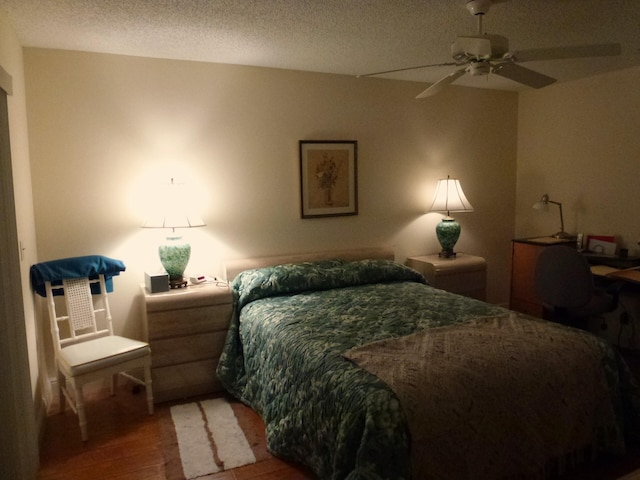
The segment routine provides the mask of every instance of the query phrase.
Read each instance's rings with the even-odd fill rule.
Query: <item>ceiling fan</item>
[[[616,43],[525,50],[516,52],[509,51],[508,38],[500,35],[483,33],[483,17],[489,10],[492,4],[509,0],[467,0],[466,5],[467,10],[478,19],[478,35],[458,36],[451,46],[452,62],[424,65],[372,73],[358,76],[365,77],[432,67],[454,66],[459,67],[436,82],[415,98],[419,99],[435,95],[465,74],[476,76],[494,74],[537,89],[553,84],[556,79],[519,65],[524,62],[607,56],[616,56],[621,54],[621,45]]]

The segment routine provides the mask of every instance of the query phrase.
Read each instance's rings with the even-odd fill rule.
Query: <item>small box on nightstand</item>
[[[151,293],[165,292],[169,290],[169,275],[165,273],[156,274],[152,274],[145,272],[145,286],[147,290]]]

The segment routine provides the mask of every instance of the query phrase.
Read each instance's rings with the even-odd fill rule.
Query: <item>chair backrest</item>
[[[46,293],[51,324],[51,329],[56,351],[68,345],[113,334],[113,329],[104,275],[99,275],[99,279],[91,280],[87,278],[63,279],[61,286],[52,286],[50,282],[45,283]],[[53,290],[61,290],[64,295],[66,314],[58,314],[53,294]],[[98,329],[97,313],[103,313],[107,328]],[[91,283],[99,283],[100,294],[92,295]],[[67,322],[68,326],[68,335],[61,335],[60,323]]]
[[[588,263],[584,256],[575,249],[567,246],[550,246],[544,248],[538,257],[535,272],[535,286],[536,292],[542,302],[554,307],[567,308],[574,308],[586,305],[592,299],[594,288],[593,277]]]

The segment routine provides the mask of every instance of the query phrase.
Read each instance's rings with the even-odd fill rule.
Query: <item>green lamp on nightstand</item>
[[[198,215],[187,211],[184,205],[188,197],[183,190],[184,185],[175,183],[172,177],[170,184],[166,185],[167,189],[164,193],[162,198],[163,208],[161,213],[152,218],[148,218],[143,224],[142,228],[170,228],[172,232],[166,236],[166,243],[159,245],[159,256],[162,264],[169,277],[169,284],[172,289],[186,287],[187,281],[182,277],[189,261],[191,252],[191,247],[189,243],[183,240],[181,235],[176,232],[176,228],[192,228],[206,225]]]
[[[436,234],[442,249],[438,256],[445,258],[455,258],[456,254],[453,249],[460,235],[461,230],[461,226],[454,218],[450,216],[450,212],[472,212],[473,208],[467,199],[462,189],[458,179],[451,179],[448,175],[446,179],[440,179],[437,184],[433,202],[429,210],[431,212],[446,212],[446,216],[442,220],[436,227]]]

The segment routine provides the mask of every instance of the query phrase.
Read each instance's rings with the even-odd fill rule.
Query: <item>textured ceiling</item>
[[[353,75],[418,65],[450,61],[449,45],[457,36],[477,33],[477,20],[465,8],[466,0],[127,0],[0,0],[0,5],[23,46],[74,50],[270,67]],[[622,43],[623,55],[619,57],[525,63],[528,67],[564,81],[640,64],[640,0],[500,0],[484,17],[484,31],[508,36],[511,50],[616,42]],[[518,91],[522,86],[492,74],[488,77],[463,76],[455,84]],[[438,67],[391,75],[387,77],[432,83],[451,71],[452,67]]]

